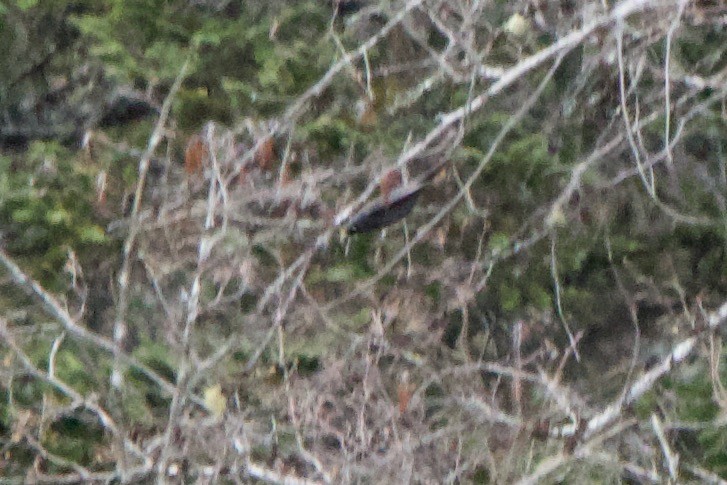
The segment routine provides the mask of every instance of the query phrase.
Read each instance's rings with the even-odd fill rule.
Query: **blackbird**
[[[352,234],[369,232],[386,227],[406,217],[412,210],[421,192],[447,162],[446,160],[438,163],[417,181],[383,193],[381,197],[365,207],[352,217],[346,228],[347,234]]]

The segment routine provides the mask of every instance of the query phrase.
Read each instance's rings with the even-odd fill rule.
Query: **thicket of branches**
[[[724,482],[727,474],[722,328],[727,317],[727,11],[720,1],[516,2],[418,0],[309,2],[153,1],[0,2],[0,41],[8,47],[0,58],[7,79],[0,80],[0,358],[1,474],[8,483],[139,482],[401,483]],[[382,231],[344,235],[348,222],[372,199],[388,197],[387,182],[395,168],[409,184],[443,160],[447,162],[421,194],[411,214]]]

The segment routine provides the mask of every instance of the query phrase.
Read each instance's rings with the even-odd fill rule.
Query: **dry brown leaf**
[[[392,169],[387,172],[381,179],[379,186],[380,193],[386,203],[390,202],[389,201],[389,196],[391,192],[402,184],[402,176],[401,172],[397,169]]]
[[[409,373],[405,370],[401,375],[399,381],[397,385],[397,390],[398,408],[400,413],[403,414],[407,410],[413,394],[415,387],[409,380]]]
[[[255,162],[260,169],[265,172],[273,169],[276,164],[277,160],[275,149],[274,141],[272,137],[266,137],[260,144],[255,154]]]
[[[208,162],[209,156],[209,150],[203,138],[199,134],[194,134],[188,141],[185,151],[185,171],[188,175],[192,175],[196,173],[201,173],[204,165]]]

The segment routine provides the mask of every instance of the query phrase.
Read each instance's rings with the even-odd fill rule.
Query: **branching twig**
[[[130,274],[133,261],[132,252],[136,243],[137,235],[141,227],[139,217],[145,182],[151,158],[162,139],[166,124],[173,101],[185,77],[191,60],[187,59],[183,65],[163,104],[159,118],[149,139],[148,145],[139,162],[138,171],[138,177],[130,219],[130,224],[128,234],[124,243],[122,264],[118,276],[119,291],[114,322],[113,339],[115,356],[111,379],[112,387],[120,388],[123,379],[121,365],[122,359],[120,355],[127,332],[127,314],[129,294]]]

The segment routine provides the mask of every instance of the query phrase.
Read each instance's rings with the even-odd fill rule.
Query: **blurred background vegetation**
[[[558,43],[615,11],[602,2],[398,1],[72,0],[0,1],[0,175],[0,247],[87,335],[65,325],[3,265],[0,275],[0,410],[0,483],[99,481],[263,481],[304,480],[339,483],[511,483],[537,472],[539,462],[580,445],[555,433],[556,424],[593,418],[679,342],[698,332],[711,312],[727,300],[727,11],[719,0],[650,5],[621,20],[609,20],[572,45]],[[562,483],[727,480],[724,377],[720,333],[701,335],[694,358],[672,372],[623,415],[597,446],[564,462],[543,480]],[[405,221],[383,231],[339,238],[338,217],[396,165],[412,180],[445,156],[450,162]],[[557,44],[560,52],[498,89],[505,74]],[[462,121],[429,138],[458,108],[465,111]],[[649,426],[655,415],[665,424],[664,440]],[[407,159],[406,153],[426,138],[426,150]]]

